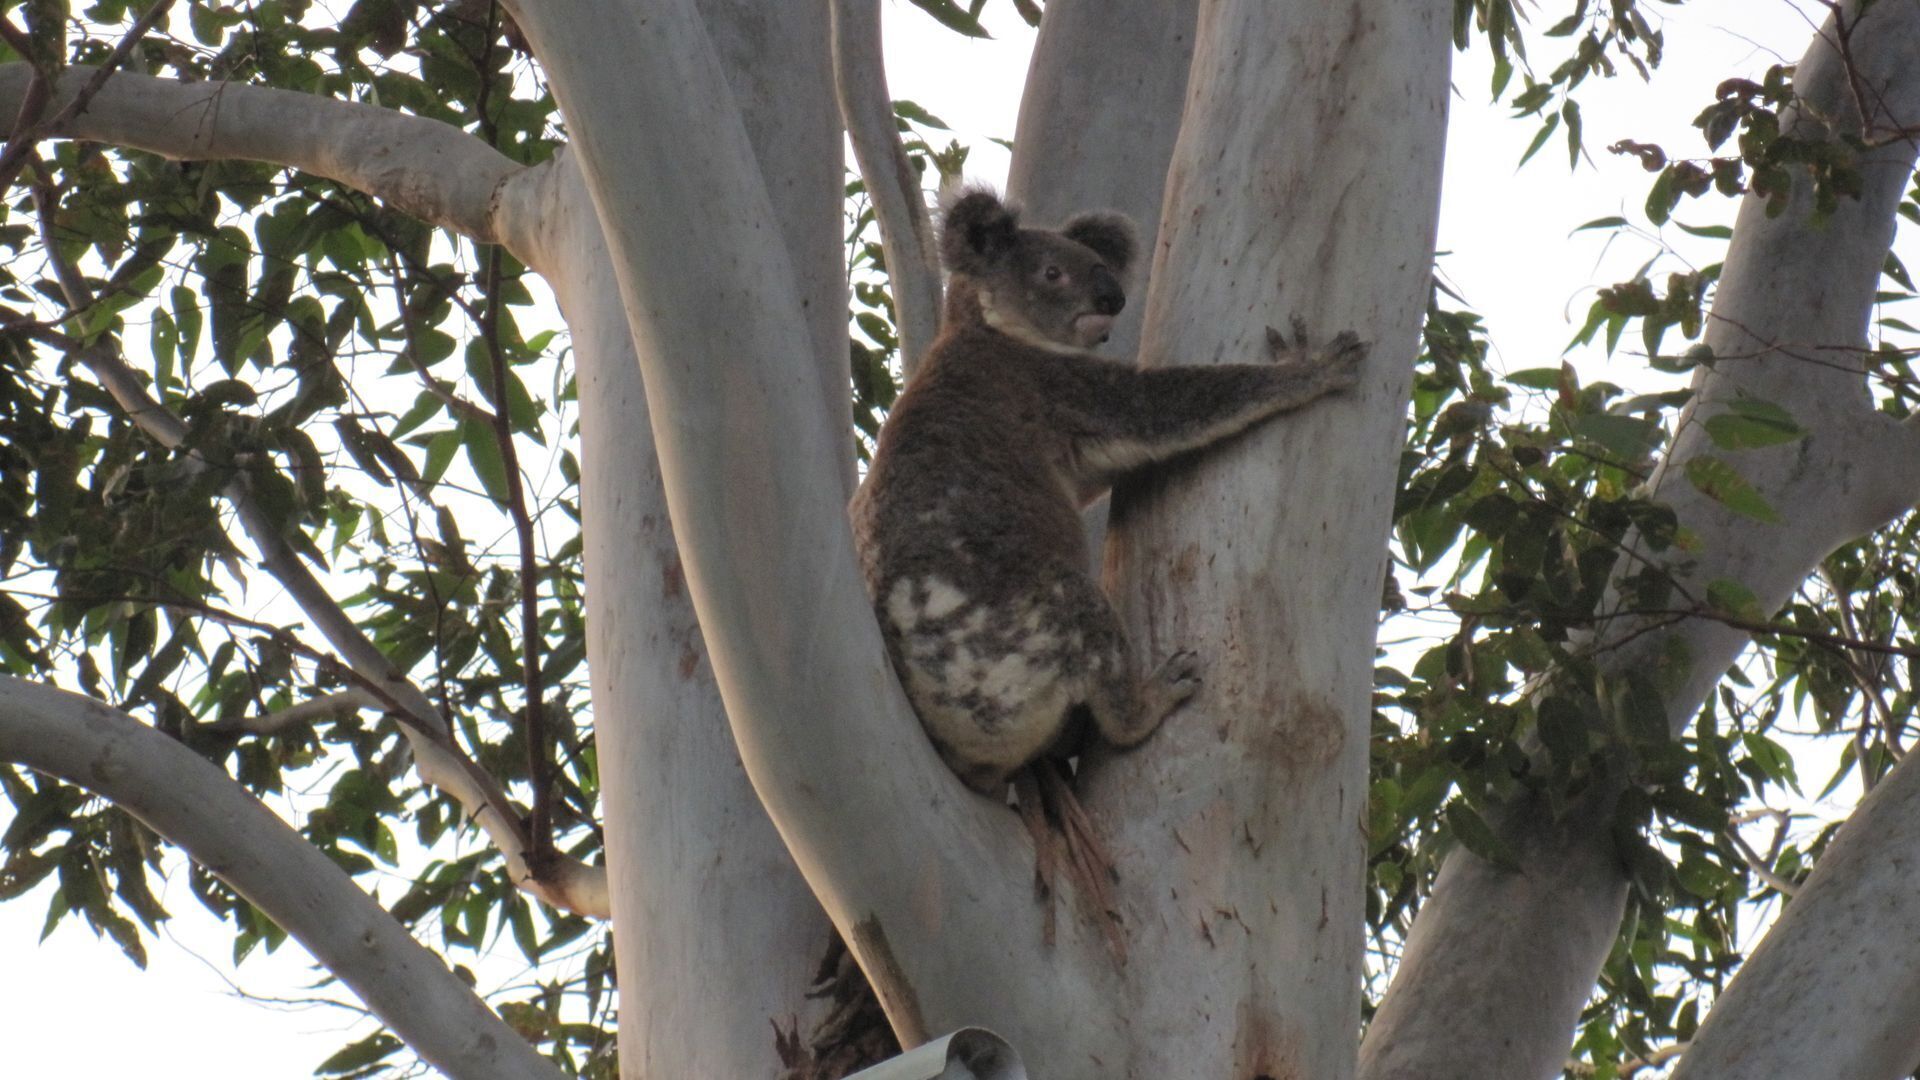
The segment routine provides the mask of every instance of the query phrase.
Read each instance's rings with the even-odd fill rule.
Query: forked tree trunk
[[[1066,896],[1056,943],[1045,946],[1029,842],[1009,811],[964,790],[932,753],[895,684],[854,569],[843,507],[848,466],[838,160],[823,0],[774,6],[737,0],[520,0],[511,4],[568,112],[571,157],[472,191],[368,174],[352,155],[318,163],[471,234],[504,242],[551,279],[572,327],[581,378],[594,683],[622,976],[622,1041],[627,1076],[765,1076],[779,1068],[773,1030],[807,1036],[824,1006],[801,997],[826,936],[815,894],[865,966],[904,1041],[978,1023],[1011,1037],[1037,1077],[1348,1077],[1355,1071],[1371,645],[1407,390],[1431,263],[1447,82],[1449,4],[1204,0],[1190,34],[1184,5],[1054,0],[1036,62],[1013,185],[1041,223],[1092,204],[1116,205],[1150,225],[1164,204],[1141,340],[1149,364],[1257,359],[1268,328],[1301,315],[1322,338],[1351,327],[1375,343],[1362,387],[1124,490],[1108,579],[1143,659],[1190,647],[1207,661],[1205,692],[1139,751],[1087,761],[1083,798],[1114,852],[1130,959],[1120,964]],[[1867,196],[1815,231],[1801,204],[1777,221],[1744,213],[1708,340],[1719,356],[1762,355],[1702,374],[1695,420],[1745,392],[1785,404],[1812,435],[1789,447],[1729,456],[1790,518],[1768,534],[1676,482],[1665,489],[1706,550],[1682,575],[1739,578],[1767,603],[1785,596],[1826,549],[1911,504],[1920,439],[1870,411],[1859,375],[1793,362],[1799,345],[1857,345],[1912,145],[1889,136],[1870,160]],[[1516,837],[1530,872],[1504,875],[1462,854],[1451,860],[1366,1046],[1366,1077],[1549,1076],[1616,926],[1621,882],[1605,848],[1548,828]],[[1762,950],[1700,1037],[1688,1076],[1801,1075],[1813,1059],[1868,1076],[1913,1056],[1910,1033],[1799,1014],[1793,1039],[1756,1039],[1804,964],[1897,1001],[1916,963],[1854,963],[1833,932],[1864,899],[1843,873],[1875,840],[1916,847],[1911,830],[1849,827],[1793,913],[1796,940]],[[1866,85],[1909,133],[1920,111],[1920,0],[1878,0],[1851,41]],[[1682,723],[1744,640],[1716,623],[1680,627],[1697,666],[1669,706]],[[1844,115],[1852,100],[1830,50],[1814,49],[1801,78],[1824,115]],[[79,123],[106,137],[141,105],[105,94]],[[281,160],[310,152],[264,130],[233,154]],[[1886,783],[1872,813],[1898,813],[1914,780],[1904,769]],[[1101,23],[1127,37],[1083,85]],[[1193,60],[1175,146],[1171,114],[1190,42]],[[1708,451],[1692,425],[1670,462]],[[199,145],[207,130],[180,130],[161,152]],[[1129,94],[1143,134],[1123,144]]]
[[[1294,537],[1216,516],[1207,546],[1255,552],[1201,591],[1225,614],[1194,642],[1219,651],[1215,713],[1181,728],[1210,734],[1223,722],[1257,765],[1212,776],[1221,758],[1179,735],[1129,761],[1198,777],[1194,796],[1176,799],[1166,783],[1095,784],[1091,795],[1121,843],[1133,961],[1119,968],[1093,928],[1068,919],[1051,951],[1041,944],[1028,847],[1007,811],[964,792],[929,753],[888,672],[853,567],[820,405],[794,393],[791,267],[765,244],[771,210],[701,33],[678,4],[654,5],[645,23],[613,28],[564,3],[516,12],[549,67],[613,250],[651,401],[675,532],[747,770],[814,888],[855,948],[905,1041],[968,1022],[1009,1034],[1041,1076],[1350,1072],[1358,989],[1360,836],[1371,631],[1382,566],[1373,555],[1384,537],[1408,373],[1426,291],[1444,114],[1446,11],[1437,2],[1381,14],[1358,5],[1213,5],[1201,17],[1211,80],[1189,96],[1190,172],[1174,242],[1185,289],[1148,308],[1213,327],[1191,333],[1181,359],[1203,361],[1264,349],[1265,329],[1298,311],[1332,326],[1359,325],[1380,342],[1366,393],[1298,426],[1326,439],[1336,409],[1353,439],[1325,468],[1290,470],[1256,462],[1255,439],[1221,488],[1263,505],[1290,479],[1329,507]],[[1234,635],[1242,612],[1275,603],[1277,592],[1243,604],[1243,590],[1278,580],[1271,557],[1301,543],[1318,546],[1341,569],[1305,584],[1310,604],[1330,597],[1345,603],[1320,643]],[[1314,776],[1275,776],[1276,721],[1304,722],[1311,748],[1290,758]],[[689,234],[686,218],[718,202],[731,212]],[[1220,937],[1235,927],[1252,938],[1222,964]],[[1364,167],[1388,152],[1418,165],[1389,172]],[[699,151],[660,161],[653,148],[686,145],[699,132]],[[1251,675],[1255,655],[1285,683],[1278,689]],[[1360,231],[1382,221],[1396,225],[1382,244]],[[619,88],[594,76],[618,67],[630,76]],[[1184,860],[1177,852],[1184,828],[1198,844]],[[1166,639],[1149,627],[1140,640],[1150,652]]]

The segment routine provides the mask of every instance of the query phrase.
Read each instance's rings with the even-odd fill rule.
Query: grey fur
[[[1125,301],[1119,285],[1136,251],[1131,225],[1118,213],[1081,214],[1060,231],[1028,229],[991,192],[971,191],[944,218],[941,250],[951,275],[943,328],[882,429],[871,470],[850,508],[862,568],[894,665],[931,739],[964,782],[983,793],[1001,791],[1010,774],[1057,744],[1082,709],[1107,741],[1135,745],[1198,688],[1198,662],[1178,652],[1142,681],[1117,618],[1092,577],[1078,510],[1125,472],[1204,447],[1276,414],[1354,385],[1367,348],[1348,332],[1313,354],[1297,322],[1293,344],[1270,332],[1276,363],[1142,369],[1090,354]]]

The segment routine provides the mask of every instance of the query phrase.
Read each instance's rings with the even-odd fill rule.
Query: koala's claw
[[[1180,650],[1167,657],[1147,678],[1147,690],[1152,699],[1151,708],[1156,718],[1162,718],[1193,697],[1200,689],[1202,667],[1199,656],[1192,651]]]
[[[1270,325],[1266,328],[1267,340],[1269,351],[1277,357],[1292,354],[1304,356],[1311,352],[1310,342],[1306,321],[1302,316],[1295,314],[1290,318],[1291,339],[1285,334]]]
[[[1266,328],[1268,349],[1278,361],[1311,367],[1318,370],[1320,382],[1330,391],[1348,390],[1358,384],[1359,377],[1358,367],[1370,351],[1370,344],[1360,340],[1353,331],[1341,331],[1325,347],[1316,350],[1312,347],[1305,319],[1296,314],[1290,321],[1292,339],[1270,325]]]
[[[1353,331],[1343,331],[1334,338],[1327,347],[1319,352],[1315,359],[1324,374],[1325,380],[1330,387],[1337,390],[1350,389],[1359,382],[1359,368],[1370,349],[1371,344],[1361,341]]]

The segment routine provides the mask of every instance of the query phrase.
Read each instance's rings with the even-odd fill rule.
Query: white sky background
[[[1623,138],[1660,143],[1677,156],[1705,155],[1691,122],[1724,77],[1758,77],[1770,64],[1798,58],[1811,36],[1810,0],[1694,0],[1683,7],[1648,5],[1666,31],[1669,60],[1649,86],[1632,75],[1583,87],[1580,99],[1592,162],[1569,174],[1564,140],[1558,132],[1523,171],[1514,167],[1536,127],[1486,103],[1491,62],[1482,43],[1457,58],[1439,243],[1446,280],[1490,326],[1496,364],[1509,370],[1556,365],[1598,287],[1627,277],[1665,242],[1702,263],[1719,259],[1719,247],[1668,228],[1659,238],[1611,239],[1603,231],[1570,235],[1583,222],[1615,213],[1644,225],[1640,207],[1651,178],[1634,160],[1605,154],[1604,146]],[[277,1080],[304,1077],[329,1053],[368,1028],[337,1008],[263,1005],[239,996],[309,1000],[316,977],[296,943],[252,958],[236,973],[227,962],[231,936],[192,898],[179,864],[157,894],[172,914],[143,974],[72,918],[36,948],[50,893],[45,887],[0,909],[0,1053],[7,1079],[76,1074],[208,1080]],[[1011,138],[1032,35],[1004,3],[989,5],[989,27],[1002,36],[994,42],[963,41],[898,0],[888,4],[888,53],[893,96],[914,100],[955,127],[955,136],[972,146],[972,178],[1000,185],[1008,157],[989,137]],[[1574,354],[1586,378],[1624,382],[1645,377],[1644,363],[1628,354],[1611,365],[1597,347]],[[1695,225],[1731,222],[1729,200],[1683,202],[1674,218]],[[482,981],[512,980],[523,966],[509,941],[497,972]],[[1538,41],[1534,60],[1547,71],[1560,61],[1562,41]],[[1541,26],[1559,18],[1567,4],[1545,3]],[[1908,265],[1920,269],[1910,234],[1902,239]],[[1819,786],[1826,772],[1803,766],[1802,780]]]

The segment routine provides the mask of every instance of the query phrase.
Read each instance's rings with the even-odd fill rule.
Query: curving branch
[[[937,246],[919,179],[901,143],[883,68],[880,0],[833,0],[831,15],[836,88],[841,115],[880,230],[895,305],[903,369],[910,376],[938,332],[943,297]]]
[[[96,700],[11,677],[0,676],[0,758],[58,777],[103,796],[179,846],[295,937],[419,1055],[448,1075],[470,1080],[558,1079],[561,1074],[476,997],[470,989],[328,859],[224,773],[175,740]]]
[[[87,90],[98,69],[75,65],[55,79],[48,107],[65,122],[48,125],[41,135],[86,139],[144,150],[177,160],[242,159],[286,165],[332,179],[384,200],[407,213],[486,243],[503,241],[496,219],[496,192],[502,183],[528,170],[472,136],[449,125],[372,106],[265,87],[216,82],[192,83],[121,72],[96,88],[84,108],[67,118],[65,109]],[[18,111],[34,75],[30,64],[0,63],[0,116]]]

